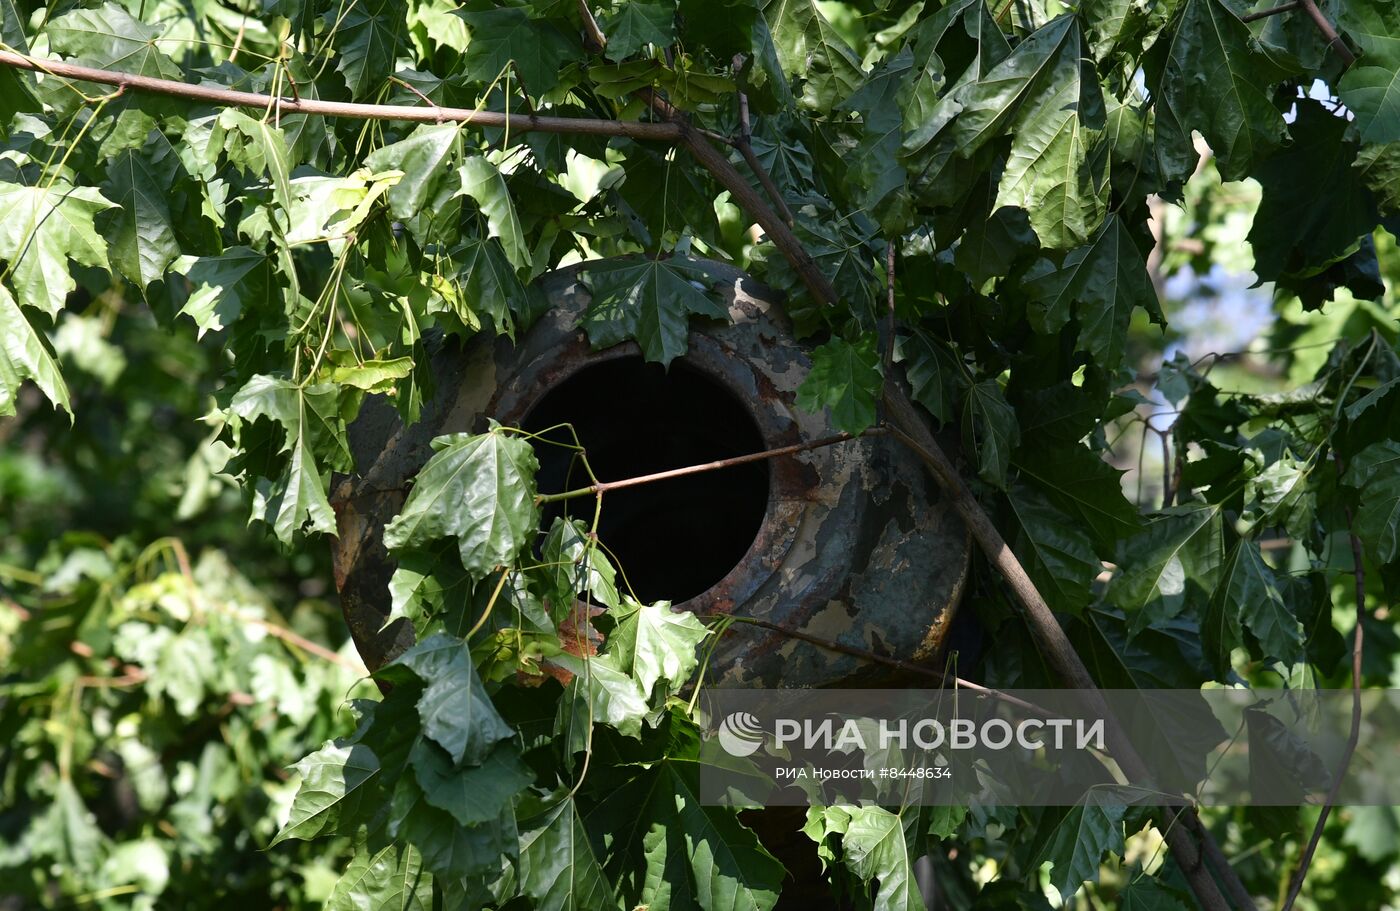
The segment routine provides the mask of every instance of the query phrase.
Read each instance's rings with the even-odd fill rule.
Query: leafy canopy
[[[0,2],[0,34],[7,47],[119,72],[293,98],[540,114],[586,124],[556,131],[326,116],[197,101],[0,68],[0,415],[32,414],[39,396],[72,412],[72,375],[119,376],[122,352],[102,335],[101,308],[140,299],[156,332],[197,335],[218,380],[198,477],[235,480],[278,542],[314,548],[336,525],[327,494],[333,474],[359,471],[345,438],[367,395],[384,396],[410,424],[422,411],[430,341],[519,335],[541,314],[535,278],[580,259],[593,296],[581,325],[596,348],[629,342],[663,365],[685,356],[695,320],[725,320],[706,261],[731,260],[784,293],[795,330],[811,344],[798,401],[853,434],[878,422],[883,384],[900,379],[952,440],[975,492],[1104,685],[1336,681],[1334,606],[1350,599],[1349,535],[1358,537],[1371,596],[1400,588],[1400,357],[1396,357],[1394,233],[1400,196],[1400,23],[1387,0],[1323,5],[1360,59],[1348,69],[1301,12],[1247,20],[1238,0],[952,0],[946,3],[618,0],[595,3],[402,0],[178,4],[83,0],[39,8]],[[306,756],[281,839],[343,837],[355,855],[326,896],[329,907],[770,908],[783,871],[732,811],[698,805],[692,777],[697,727],[686,696],[714,631],[663,604],[639,604],[584,522],[540,528],[532,444],[508,427],[441,437],[382,539],[393,555],[392,616],[410,620],[420,642],[383,672],[390,695],[358,705],[359,729]],[[859,906],[919,908],[911,864],[936,839],[962,839],[946,873],[973,894],[1023,908],[1034,893],[979,885],[979,856],[1034,885],[1043,867],[1066,900],[1150,817],[1094,793],[1068,811],[825,808],[803,830]],[[1208,275],[1222,262],[1272,283],[1277,356],[1266,367],[1294,389],[1236,389],[1217,383],[1213,359],[1158,361],[1155,346],[1176,339],[1162,277]],[[684,148],[635,137],[659,97],[708,137],[792,231],[839,300],[814,301],[789,257],[756,228],[751,203]],[[982,670],[997,685],[1047,683],[1024,631],[984,572],[967,599],[999,646]],[[158,692],[185,715],[208,688],[209,648],[171,633],[138,647],[169,666]],[[1121,486],[1122,430],[1167,437],[1162,488],[1131,501]],[[49,793],[75,865],[100,841],[66,778]],[[1171,867],[1121,889],[1124,907],[1177,907],[1178,882]]]

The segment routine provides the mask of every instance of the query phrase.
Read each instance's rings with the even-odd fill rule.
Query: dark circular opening
[[[606,361],[580,370],[549,390],[531,409],[522,426],[535,434],[560,424],[571,422],[599,481],[618,480],[757,452],[764,448],[762,437],[746,406],[722,384],[678,360],[668,370],[634,355]],[[639,599],[648,602],[665,599],[676,603],[699,595],[721,581],[748,551],[764,520],[769,490],[768,463],[754,462],[609,492],[604,498],[598,537],[619,564]],[[588,485],[587,476],[570,450],[537,440],[539,492],[555,493]],[[591,496],[547,504],[542,516],[546,530],[559,515],[591,523],[595,504]],[[569,443],[567,428],[549,432],[543,439]]]

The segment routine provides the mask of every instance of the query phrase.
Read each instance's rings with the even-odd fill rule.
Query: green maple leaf
[[[380,763],[374,752],[364,745],[329,742],[294,765],[302,778],[286,822],[271,844],[275,845],[288,839],[308,840],[324,834],[340,832],[342,817],[348,822],[357,817],[365,788],[375,781],[380,771]]]
[[[1355,124],[1364,142],[1381,144],[1400,141],[1400,8],[1385,0],[1350,0],[1339,5],[1338,23],[1361,49],[1362,55],[1344,74],[1338,86],[1339,95],[1355,118]]]
[[[1059,269],[1045,259],[1027,271],[1024,288],[1034,298],[1028,309],[1028,317],[1037,331],[1047,334],[1058,332],[1074,314],[1080,322],[1078,345],[1106,367],[1113,369],[1122,359],[1127,331],[1133,309],[1140,306],[1164,324],[1147,268],[1146,261],[1121,219],[1115,215],[1107,220],[1089,243],[1070,252]]]
[[[553,599],[557,607],[570,605],[580,592],[586,591],[606,607],[617,609],[622,605],[616,582],[616,571],[597,542],[587,538],[585,525],[581,521],[558,518],[553,523],[541,549],[541,561],[548,570],[553,589]]]
[[[514,339],[518,325],[528,326],[534,315],[532,289],[523,284],[506,255],[498,239],[490,237],[477,237],[466,242],[454,250],[455,284],[458,292],[449,303],[451,311],[469,327],[479,324],[478,313],[489,317],[496,331]]]
[[[618,907],[617,899],[602,867],[572,796],[560,793],[530,803],[544,805],[524,807],[520,824],[520,853],[518,871],[518,889],[532,898],[540,911],[593,911]]]
[[[1036,864],[1049,861],[1053,864],[1050,879],[1064,901],[1068,901],[1085,882],[1097,882],[1103,856],[1110,851],[1122,856],[1125,849],[1122,822],[1127,806],[1105,789],[1095,789],[1088,792],[1083,800],[1070,809],[1054,828],[1048,840],[1037,855]]]
[[[618,62],[636,53],[644,46],[650,44],[664,47],[673,43],[675,39],[675,22],[676,10],[674,0],[651,2],[647,0],[628,0],[622,8],[604,21],[602,28],[607,38],[605,58]]]
[[[824,408],[830,408],[832,425],[839,430],[858,435],[876,422],[876,401],[880,394],[883,380],[875,336],[865,335],[853,342],[837,337],[812,351],[812,368],[798,389],[797,400],[799,407],[814,413]]]
[[[209,152],[216,155],[221,150],[228,161],[247,173],[260,177],[265,174],[269,179],[274,201],[287,214],[293,209],[294,198],[291,185],[291,162],[284,131],[268,121],[253,118],[234,108],[225,108],[219,115],[210,135]]]
[[[763,10],[782,71],[790,77],[800,77],[803,81],[802,105],[812,110],[829,110],[841,99],[847,98],[859,88],[864,77],[860,61],[821,10],[816,0],[768,0]]]
[[[843,807],[848,817],[841,839],[844,864],[864,883],[878,883],[875,899],[876,907],[893,911],[922,911],[924,904],[915,876],[904,816],[878,806]]]
[[[254,514],[269,524],[282,542],[290,544],[296,532],[307,525],[315,532],[331,533],[335,531],[335,519],[325,492],[326,482],[317,456],[320,451],[330,452],[332,467],[346,468],[350,462],[343,423],[338,410],[340,388],[329,383],[305,387],[284,379],[258,375],[250,379],[231,400],[228,412],[248,421],[266,417],[282,426],[284,443],[280,451],[287,456],[287,469],[277,480],[260,480],[254,506]]]
[[[81,58],[91,66],[159,78],[181,80],[183,75],[178,65],[167,55],[160,51],[157,40],[161,35],[161,29],[138,20],[119,5],[109,2],[95,9],[78,9],[70,11],[48,23],[44,30],[53,51],[67,56]]]
[[[1391,439],[1368,446],[1349,460],[1343,481],[1360,492],[1360,506],[1355,517],[1356,532],[1365,544],[1367,551],[1380,566],[1388,565],[1400,555],[1400,444]]]
[[[0,417],[16,415],[15,403],[19,386],[26,379],[32,380],[52,403],[72,415],[68,389],[58,365],[44,336],[31,324],[6,287],[0,284]]]
[[[510,806],[515,795],[533,781],[533,775],[521,760],[515,745],[507,741],[496,744],[480,765],[456,766],[444,749],[426,740],[418,740],[410,750],[409,760],[428,804],[448,812],[463,826],[477,825],[494,821]]]
[[[471,197],[478,205],[488,224],[490,236],[498,239],[510,262],[517,269],[529,268],[532,258],[523,236],[522,228],[504,178],[500,171],[484,157],[472,156],[467,159],[458,171],[461,182],[459,194]]]
[[[1247,238],[1254,253],[1254,272],[1261,281],[1272,281],[1287,273],[1309,275],[1352,254],[1363,236],[1370,236],[1379,218],[1371,194],[1362,181],[1363,175],[1355,169],[1357,144],[1347,138],[1353,125],[1314,100],[1298,100],[1291,144],[1264,161],[1253,173],[1262,188],[1262,197]],[[1330,200],[1327,206],[1316,205],[1319,198]],[[1305,174],[1306,184],[1297,178]]]
[[[389,0],[358,0],[345,5],[335,5],[322,17],[333,30],[332,39],[338,54],[337,68],[343,75],[353,97],[360,99],[378,98],[388,87],[389,77],[393,74],[396,57],[406,48],[404,38],[406,23],[401,6]]]
[[[1144,62],[1148,86],[1154,96],[1156,155],[1163,178],[1169,182],[1185,180],[1194,170],[1198,159],[1191,132],[1198,130],[1213,151],[1222,179],[1229,181],[1247,177],[1253,164],[1281,142],[1286,134],[1285,120],[1270,98],[1275,67],[1252,39],[1249,29],[1223,0],[1185,0],[1167,31],[1160,36]]]
[[[51,50],[90,67],[182,82],[185,76],[178,64],[159,48],[162,28],[137,20],[120,5],[110,2],[93,9],[76,9],[54,19],[42,29]],[[157,122],[154,115],[176,109],[172,101],[128,91],[124,96],[110,99],[103,109],[104,117],[98,128],[100,152],[105,158],[123,149],[141,147]],[[108,95],[112,90],[111,86],[80,82],[70,83],[49,76],[53,89],[41,86],[41,92],[49,103],[60,109],[71,110],[77,106],[81,97],[75,89],[90,97]]]
[[[1015,462],[1023,477],[1030,478],[1051,501],[1083,523],[1102,555],[1111,555],[1119,539],[1132,535],[1140,529],[1142,521],[1137,509],[1123,494],[1120,471],[1107,464],[1099,454],[1081,445],[1032,446],[1028,444],[1017,456]]]
[[[201,338],[207,331],[218,331],[232,324],[247,307],[267,302],[276,289],[271,264],[264,254],[243,246],[232,246],[217,256],[202,257],[184,256],[175,261],[172,268],[175,273],[183,275],[194,287],[180,312],[194,320]]]
[[[365,166],[378,173],[393,170],[403,171],[401,179],[387,191],[390,212],[396,219],[407,220],[416,215],[435,198],[437,189],[451,177],[447,168],[461,156],[461,124],[450,123],[438,125],[421,125],[406,138],[375,150],[365,158]]]
[[[325,901],[324,911],[432,911],[432,875],[423,870],[421,855],[412,845],[391,844],[372,853],[366,845],[359,846]]]
[[[1120,564],[1122,571],[1109,585],[1107,599],[1122,608],[1132,620],[1134,633],[1154,624],[1171,619],[1183,610],[1193,592],[1208,593],[1214,590],[1223,558],[1220,506],[1198,504],[1167,509],[1139,534],[1127,540]]]
[[[169,197],[176,173],[172,158],[159,159],[143,150],[128,149],[122,152],[108,164],[105,195],[119,207],[107,233],[112,266],[142,291],[163,277],[166,269],[180,256],[180,246],[175,235],[174,219],[169,206]]]
[[[1027,80],[1019,91],[1020,101],[1007,128],[1013,138],[993,208],[1016,206],[1024,209],[1043,247],[1050,249],[1068,249],[1086,241],[1094,232],[1103,217],[1107,200],[1107,183],[1102,162],[1091,161],[1090,149],[1105,126],[1104,103],[1096,74],[1082,65],[1083,43],[1076,16],[1064,16],[1040,28],[1015,49],[1010,56],[988,75],[985,84],[996,105],[1001,103],[1006,91],[1005,80]],[[982,93],[969,92],[967,104],[974,109],[984,101]]]
[[[516,858],[518,851],[518,832],[513,808],[508,808],[494,821],[472,826],[463,826],[451,814],[428,803],[414,776],[405,775],[399,779],[390,800],[387,822],[388,835],[402,843],[412,844],[421,854],[423,866],[437,876],[459,882],[465,878],[483,876],[494,879]]]
[[[114,204],[93,187],[74,187],[61,183],[43,187],[0,182],[0,259],[5,261],[16,297],[25,305],[41,309],[52,317],[56,317],[76,283],[69,272],[68,261],[85,266],[102,268],[107,265],[107,244],[94,227],[94,217]]]
[[[574,675],[559,706],[558,715],[560,729],[569,731],[568,747],[572,753],[587,747],[586,726],[580,722],[590,719],[596,724],[605,724],[630,737],[641,737],[643,719],[650,713],[647,698],[636,679],[619,665],[617,654],[582,659],[566,653],[550,658],[552,663]]]
[[[650,695],[658,681],[664,681],[670,689],[675,689],[687,682],[698,663],[696,650],[700,643],[710,635],[710,631],[691,613],[673,610],[667,602],[643,605],[629,599],[619,607],[610,611],[617,624],[608,638],[608,652],[616,658],[620,669],[636,679],[644,694]]]
[[[442,634],[436,634],[409,648],[382,672],[386,680],[412,685],[414,678],[425,686],[416,703],[423,734],[444,749],[454,764],[478,766],[486,761],[498,743],[513,737],[515,733],[499,714],[485,690],[464,641]]]
[[[1236,544],[1223,568],[1220,581],[1202,617],[1201,632],[1203,650],[1218,676],[1223,677],[1230,667],[1230,651],[1242,641],[1242,625],[1248,627],[1268,656],[1292,665],[1303,658],[1303,639],[1299,623],[1282,596],[1273,572],[1263,560],[1257,543],[1242,539]]]
[[[568,37],[551,23],[532,18],[527,10],[514,7],[499,7],[494,9],[460,12],[470,29],[470,42],[462,61],[467,77],[473,81],[491,83],[514,64],[526,92],[533,96],[544,95],[558,84],[560,71],[566,62],[581,57],[581,50],[576,39]]]
[[[1088,536],[1070,517],[1029,486],[1017,484],[1007,495],[1020,530],[1015,549],[1024,554],[1026,569],[1052,608],[1061,611],[1078,612],[1092,601],[1091,585],[1102,567]]]
[[[729,314],[699,287],[709,279],[705,264],[680,257],[657,259],[647,257],[602,261],[590,265],[586,273],[593,291],[593,298],[581,321],[595,349],[606,348],[628,339],[636,339],[646,359],[667,365],[687,350],[690,316],[695,315],[724,320]]]
[[[384,543],[391,550],[426,547],[441,539],[455,538],[464,569],[481,579],[499,566],[512,564],[538,527],[534,475],[539,465],[529,443],[498,428],[482,435],[453,434],[433,439],[434,454],[418,473],[414,487],[397,517],[385,528]]]
[[[984,380],[969,386],[963,412],[963,434],[971,451],[975,452],[981,478],[1003,489],[1007,486],[1011,454],[1020,441],[1020,430],[1014,408],[1006,400],[1000,385],[994,380]]]
[[[904,366],[914,400],[924,407],[942,425],[952,419],[956,392],[967,385],[954,354],[927,333],[916,331],[909,335],[901,335],[896,339],[895,360]]]

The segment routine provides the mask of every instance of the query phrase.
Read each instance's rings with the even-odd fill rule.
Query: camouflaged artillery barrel
[[[574,266],[539,279],[551,309],[514,345],[504,338],[445,344],[433,356],[436,390],[419,423],[406,429],[387,401],[371,399],[349,431],[359,475],[337,480],[332,499],[338,520],[334,570],[346,620],[366,665],[375,670],[412,642],[412,629],[401,619],[385,628],[394,561],[382,546],[383,527],[400,511],[412,478],[429,458],[432,438],[448,433],[485,431],[489,418],[538,432],[564,421],[574,424],[600,480],[613,480],[822,439],[836,434],[826,414],[811,414],[796,406],[796,391],[811,367],[806,347],[797,343],[771,292],[732,267],[712,264],[732,322],[691,326],[688,352],[666,368],[644,362],[633,341],[594,351],[577,325],[590,300]],[[914,456],[889,435],[878,435],[606,494],[599,533],[643,601],[666,600],[701,615],[734,614],[905,661],[928,662],[940,651],[967,576],[970,544],[966,530]],[[752,624],[736,623],[725,633],[709,664],[710,679],[731,685],[788,686],[877,683],[889,667]],[[586,486],[566,449],[539,443],[541,493]],[[587,522],[595,501],[586,497],[550,505],[543,516],[544,527],[567,506]]]

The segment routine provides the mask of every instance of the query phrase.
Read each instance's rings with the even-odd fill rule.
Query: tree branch
[[[1323,36],[1341,59],[1345,67],[1349,67],[1356,62],[1356,57],[1341,38],[1335,28],[1317,6],[1314,0],[1293,0],[1278,6],[1240,16],[1242,22],[1249,23],[1302,8],[1307,13]]]
[[[584,30],[584,39],[585,49],[592,53],[601,53],[606,49],[607,40],[591,10],[587,0],[578,0],[578,7]]]
[[[1353,698],[1350,731],[1336,774],[1307,845],[1300,858],[1286,898],[1279,911],[1291,911],[1300,892],[1332,808],[1335,804],[1352,757],[1358,744],[1362,713],[1361,688],[1364,639],[1365,601],[1365,574],[1361,542],[1352,528],[1353,518],[1351,509],[1347,508],[1345,512],[1351,549],[1354,562],[1354,579],[1356,606],[1356,623],[1353,636],[1351,685]],[[1339,458],[1335,460],[1338,474],[1342,474],[1342,464]]]
[[[1242,22],[1248,23],[1292,11],[1298,9],[1301,4],[1298,0],[1292,0],[1292,2],[1285,3],[1279,6],[1243,15],[1241,18]]]
[[[776,184],[753,150],[751,142],[752,135],[749,106],[746,94],[742,91],[737,91],[737,99],[739,114],[739,134],[732,142],[771,200],[786,223],[790,226],[795,224],[794,217]],[[733,67],[736,72],[743,66],[743,54],[734,56]]]
[[[1083,691],[1090,708],[1106,720],[1114,757],[1129,776],[1143,781],[1150,778],[1140,757],[1132,748],[1055,617],[1025,571],[930,432],[899,383],[885,383],[884,399],[894,432],[918,452],[989,559],[1013,588],[1038,639],[1057,675],[1072,687]],[[730,194],[737,204],[749,213],[788,260],[817,301],[833,306],[840,300],[837,293],[791,229],[723,156],[703,137],[690,128],[681,113],[647,89],[642,94],[660,116],[682,128],[681,142]],[[1178,864],[1202,907],[1208,911],[1229,911],[1229,906],[1204,863],[1193,834],[1209,837],[1209,833],[1199,822],[1182,827],[1167,824],[1165,837]],[[1196,815],[1190,807],[1179,810],[1189,818]],[[1235,876],[1228,868],[1221,876]]]
[[[543,132],[563,134],[621,136],[639,140],[678,141],[683,130],[676,124],[542,116],[527,114],[511,114],[464,108],[355,103],[291,98],[194,84],[94,68],[48,59],[39,59],[0,50],[0,65],[57,76],[189,100],[227,106],[277,110],[284,115],[297,113],[367,120],[388,120],[423,123],[456,122],[475,127],[507,128],[513,132]]]
[[[1329,44],[1342,60],[1345,66],[1349,67],[1356,62],[1356,57],[1343,41],[1334,27],[1316,5],[1315,0],[1299,0],[1301,6],[1308,14]]]
[[[507,114],[462,108],[369,104],[286,98],[116,72],[0,51],[0,65],[199,102],[337,117],[428,123],[451,121],[471,126],[580,135],[626,136],[633,139],[678,142],[729,192],[736,203],[749,213],[791,264],[817,301],[836,304],[840,298],[787,223],[764,200],[726,158],[712,146],[703,131],[694,128],[667,102],[645,89],[643,95],[665,122],[651,123]],[[886,385],[885,400],[902,431],[895,431],[920,454],[944,492],[948,494],[984,552],[1010,584],[1058,675],[1099,705],[1119,746],[1112,752],[1128,773],[1146,778],[1140,757],[1127,745],[1082,662],[1028,576],[940,448],[898,383]],[[1186,829],[1168,825],[1166,838],[1201,905],[1209,911],[1229,911]],[[1197,829],[1205,839],[1210,834],[1196,821]]]
[[[1132,746],[1050,608],[1010,548],[934,438],[900,384],[887,383],[885,394],[893,431],[923,460],[991,563],[1012,590],[1049,665],[1067,685],[1082,692],[1090,710],[1105,720],[1111,753],[1131,780],[1146,781],[1151,777],[1143,760]],[[1230,908],[1204,864],[1193,834],[1210,837],[1208,830],[1200,823],[1193,808],[1161,808],[1164,814],[1178,813],[1188,821],[1185,828],[1167,824],[1164,837],[1201,906],[1209,911],[1226,911]],[[1232,870],[1219,871],[1223,877],[1235,876]]]
[[[705,463],[697,464],[619,480],[599,482],[586,487],[536,497],[536,503],[546,503],[604,494],[613,491],[705,472],[720,470],[740,465],[794,454],[883,433],[885,428],[873,427],[858,435],[842,433],[811,441]]]
[[[1043,717],[1051,717],[1055,714],[1040,706],[1005,692],[924,666],[812,634],[758,618],[746,617],[730,614],[701,615],[701,620],[717,620],[726,619],[738,624],[759,627],[814,645],[820,648],[890,667],[908,673],[937,681],[942,687],[951,683],[955,688],[971,690],[1032,712]]]

